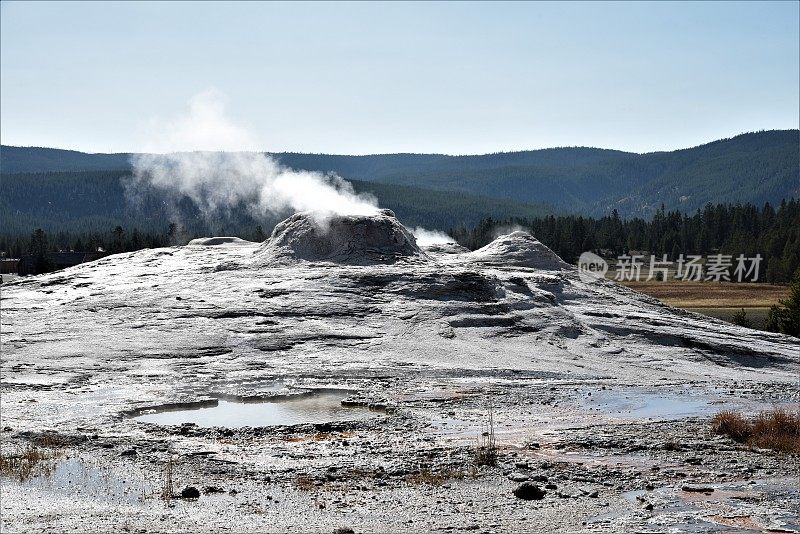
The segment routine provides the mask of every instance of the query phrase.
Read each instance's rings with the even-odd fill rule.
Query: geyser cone
[[[502,235],[484,247],[475,251],[470,254],[472,261],[493,265],[502,265],[532,268],[546,270],[559,270],[571,267],[549,248],[527,232],[521,231],[515,231],[509,234]]]
[[[334,215],[321,219],[318,214],[311,212],[297,213],[276,226],[269,240],[263,244],[258,254],[268,261],[304,260],[314,262],[328,262],[350,264],[392,263],[409,257],[424,257],[413,236],[396,218],[392,210],[378,210],[374,215]]]

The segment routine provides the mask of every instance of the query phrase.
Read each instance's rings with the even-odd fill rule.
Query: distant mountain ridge
[[[468,156],[452,156],[437,154],[390,154],[359,156],[289,153],[272,153],[278,160],[292,168],[335,173],[347,179],[428,189],[550,207],[557,211],[598,216],[615,209],[624,217],[638,216],[649,217],[663,205],[669,210],[693,212],[708,203],[778,203],[785,198],[800,197],[800,132],[795,129],[748,133],[681,150],[640,154],[605,149],[574,147]],[[59,149],[3,146],[0,150],[0,173],[102,170],[125,170],[130,168],[130,154],[90,154]]]

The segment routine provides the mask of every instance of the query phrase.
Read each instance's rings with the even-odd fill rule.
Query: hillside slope
[[[554,210],[593,215],[603,215],[616,208],[622,216],[651,216],[663,203],[668,210],[693,212],[709,203],[776,203],[800,194],[800,133],[796,130],[776,130],[745,134],[682,150],[641,154],[593,148],[574,147],[470,156],[451,156],[435,154],[397,154],[356,156],[286,153],[272,154],[283,163],[292,168],[336,173],[347,179],[448,191],[525,203],[551,206]],[[128,154],[89,154],[55,149],[6,147],[0,153],[0,167],[3,173],[59,171],[129,169]]]
[[[128,171],[111,171],[24,173],[3,175],[0,184],[0,227],[3,233],[27,235],[37,226],[48,232],[107,231],[118,224],[128,229],[135,227],[141,230],[163,231],[176,216],[194,233],[250,235],[258,223],[268,229],[281,218],[273,216],[255,217],[244,208],[231,210],[230,217],[216,216],[213,228],[187,199],[178,200],[176,210],[158,194],[140,194],[135,203],[126,197],[123,181]],[[535,217],[552,213],[548,208],[508,200],[487,198],[464,192],[448,192],[394,184],[364,182],[350,180],[357,193],[368,193],[376,197],[382,207],[391,208],[407,225],[443,229],[463,225],[469,227],[488,217]]]

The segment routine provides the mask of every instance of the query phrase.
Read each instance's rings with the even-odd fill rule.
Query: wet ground
[[[291,394],[249,398],[235,397],[231,400],[215,399],[204,403],[181,405],[181,404],[138,410],[135,419],[140,422],[167,425],[193,424],[202,427],[224,427],[231,428],[277,426],[361,420],[379,415],[377,411],[372,411],[364,407],[342,405],[351,393],[345,390],[307,390]]]
[[[347,527],[357,532],[480,531],[663,532],[798,531],[800,499],[796,483],[800,457],[742,446],[709,431],[709,416],[724,408],[753,413],[773,406],[798,406],[797,390],[793,386],[674,384],[640,389],[615,382],[512,378],[490,374],[451,381],[423,379],[348,380],[348,389],[320,387],[320,381],[298,378],[287,383],[269,380],[235,384],[240,395],[182,404],[143,407],[121,415],[111,432],[89,427],[73,433],[3,430],[3,450],[6,456],[31,446],[53,453],[23,477],[4,471],[2,478],[2,531],[38,531],[56,528],[101,530],[292,531],[330,532]],[[489,428],[497,438],[497,464],[481,465],[476,459],[477,443]],[[512,493],[523,481],[532,481],[546,492],[542,500],[521,500]],[[190,499],[180,497],[185,488],[197,489]]]

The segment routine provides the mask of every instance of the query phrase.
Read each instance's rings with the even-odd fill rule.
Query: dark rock
[[[524,482],[514,490],[513,493],[517,498],[524,500],[542,500],[547,493],[537,485],[530,482]]]
[[[553,483],[548,483],[544,486],[546,489],[553,490],[557,489],[557,485]]]
[[[120,456],[135,456],[137,455],[137,451],[134,449],[129,449],[125,450],[120,453]]]
[[[355,534],[355,532],[352,528],[348,527],[339,527],[333,531],[333,534]]]
[[[203,493],[206,494],[212,494],[225,492],[222,488],[214,486],[205,486],[203,489]]]
[[[530,480],[537,482],[548,482],[548,477],[544,475],[535,475],[530,477]]]
[[[181,491],[180,497],[184,499],[196,499],[200,497],[200,491],[196,487],[188,486]]]
[[[699,484],[685,484],[681,487],[682,491],[688,492],[709,493],[716,491],[713,487],[705,485]]]

